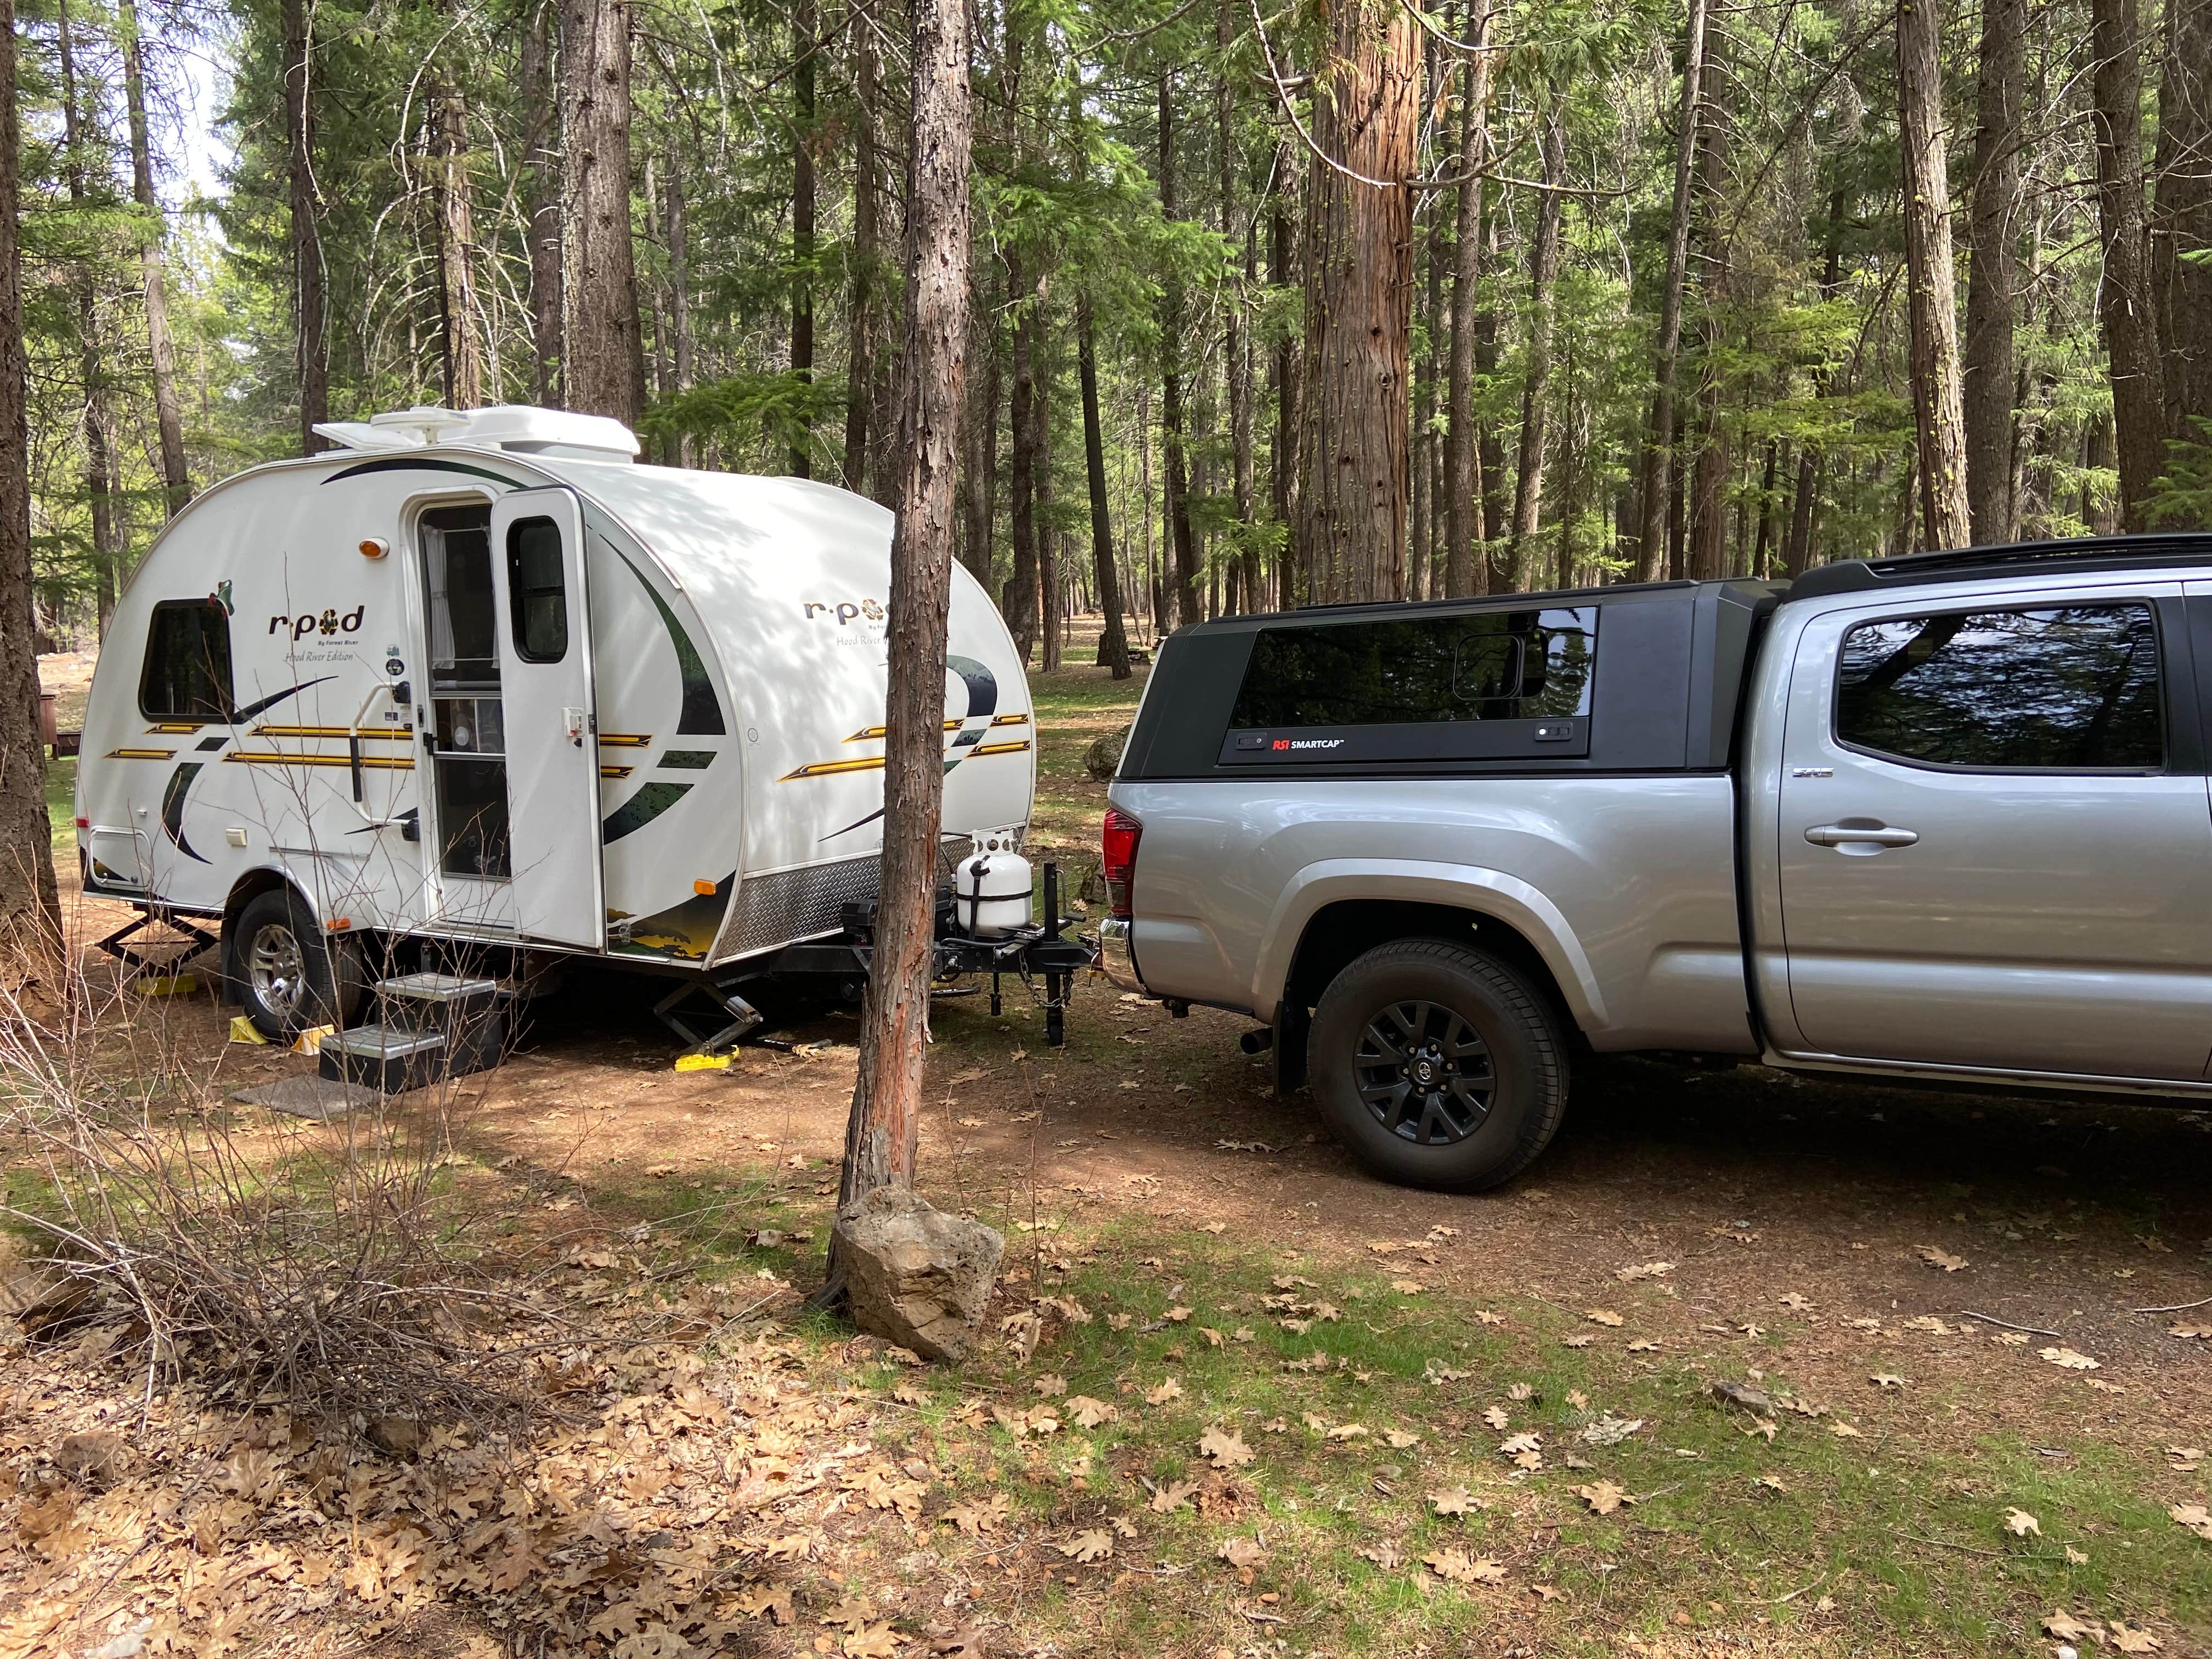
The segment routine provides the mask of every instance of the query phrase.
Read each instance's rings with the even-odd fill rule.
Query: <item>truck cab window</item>
[[[1944,612],[1861,624],[1844,637],[1834,726],[1838,741],[1878,754],[1928,765],[2013,770],[2154,770],[2165,761],[2157,631],[2149,605],[2133,602],[2003,611]]]
[[[509,592],[516,653],[524,661],[551,664],[563,659],[568,645],[562,537],[558,526],[549,517],[517,521],[507,531]]]
[[[234,709],[228,616],[221,605],[207,599],[160,602],[151,615],[140,694],[141,712],[149,719],[173,721],[228,721]]]

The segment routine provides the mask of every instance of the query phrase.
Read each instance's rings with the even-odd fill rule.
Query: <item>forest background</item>
[[[972,316],[960,444],[959,558],[992,588],[1032,659],[1054,667],[1071,611],[1126,609],[1138,643],[1192,617],[1341,599],[1443,596],[1668,575],[1783,574],[1838,556],[2212,522],[2212,0],[976,0]],[[42,647],[93,642],[136,560],[191,493],[250,463],[321,447],[314,424],[416,404],[560,404],[629,420],[663,463],[806,474],[891,497],[912,28],[899,0],[27,0],[17,10],[31,526]],[[226,156],[211,190],[179,178],[189,124],[213,119]],[[217,108],[187,108],[196,60],[215,64]]]

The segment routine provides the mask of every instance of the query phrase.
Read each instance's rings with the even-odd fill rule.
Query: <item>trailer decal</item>
[[[671,908],[638,919],[612,910],[608,913],[610,942],[614,949],[690,960],[703,960],[718,936],[736,879],[734,872],[714,884],[709,892],[696,895]]]
[[[165,760],[173,759],[176,752],[173,749],[118,748],[110,751],[106,757],[111,759]]]
[[[325,484],[372,474],[401,471],[441,471],[478,477],[510,488],[521,488],[520,482],[481,467],[447,460],[403,458],[386,458],[361,463],[333,473],[321,481]]]
[[[685,769],[703,770],[709,767],[714,759],[716,751],[693,750],[670,750],[662,754],[656,764],[665,769]]]
[[[235,725],[246,723],[280,702],[311,687],[336,679],[336,675],[325,675],[308,681],[299,683],[283,690],[272,694],[243,708],[233,710],[229,723]]]
[[[975,747],[985,732],[994,723],[999,687],[994,675],[986,664],[965,656],[947,655],[947,672],[959,676],[966,688],[968,704],[964,715],[957,721],[946,720],[942,730],[959,729],[946,750],[943,769],[947,775],[971,753],[1014,752],[1029,748],[1029,744],[993,745],[985,750]],[[885,762],[880,757],[865,760],[819,763],[799,768],[780,781],[832,773],[882,769]],[[882,808],[820,839],[824,842],[882,818],[886,808]]]
[[[161,806],[161,821],[164,830],[175,846],[189,858],[204,864],[210,862],[191,846],[183,831],[182,817],[186,794],[191,783],[203,769],[201,763],[188,763],[179,766],[172,775],[165,788]]]
[[[604,820],[602,842],[607,845],[644,826],[665,812],[694,786],[690,784],[658,781],[648,782]]]
[[[636,566],[620,552],[617,553],[650,598],[670,635],[676,653],[683,687],[683,702],[677,735],[721,735],[726,732],[719,701],[701,656],[677,616]]]
[[[226,763],[311,767],[351,767],[355,763],[350,756],[270,750],[236,750],[224,757]],[[416,763],[412,757],[362,756],[357,763],[365,769],[383,770],[414,770]]]

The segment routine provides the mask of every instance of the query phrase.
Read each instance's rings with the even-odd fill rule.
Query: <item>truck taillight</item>
[[[1141,822],[1118,809],[1109,807],[1102,824],[1102,872],[1106,889],[1109,915],[1124,921],[1132,917],[1131,887],[1142,829]]]

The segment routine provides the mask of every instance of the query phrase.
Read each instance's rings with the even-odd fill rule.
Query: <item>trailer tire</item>
[[[345,1029],[360,1006],[368,981],[361,942],[349,936],[326,934],[307,906],[289,887],[265,891],[248,902],[235,915],[229,958],[234,965],[235,991],[249,1020],[268,1039],[287,1042],[304,1030],[326,1024]]]
[[[1450,1191],[1477,1191],[1501,1185],[1540,1156],[1563,1119],[1569,1067],[1558,1019],[1545,999],[1505,964],[1480,953],[1437,940],[1402,940],[1368,951],[1340,972],[1322,993],[1308,1040],[1313,1096],[1333,1132],[1368,1170],[1395,1183]]]

